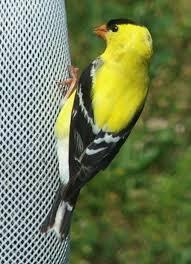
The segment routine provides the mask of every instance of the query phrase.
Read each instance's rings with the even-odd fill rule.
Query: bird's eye
[[[118,26],[116,25],[112,25],[111,28],[112,33],[113,32],[117,32],[118,30]]]

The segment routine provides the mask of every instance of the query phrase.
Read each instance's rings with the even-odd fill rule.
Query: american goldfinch
[[[86,68],[81,75],[75,96],[71,118],[69,146],[69,177],[64,189],[62,190],[61,201],[57,203],[57,209],[62,208],[59,229],[60,238],[65,238],[69,231],[71,223],[71,219],[81,188],[88,182],[101,170],[105,169],[110,163],[118,152],[130,133],[141,113],[143,109],[148,92],[149,80],[149,65],[152,54],[152,38],[147,28],[128,19],[115,19],[110,21],[106,24],[96,28],[95,33],[106,41],[106,50]]]

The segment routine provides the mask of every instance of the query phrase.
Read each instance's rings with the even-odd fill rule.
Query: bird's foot
[[[64,97],[64,101],[66,101],[71,95],[75,89],[78,79],[78,74],[79,68],[73,66],[69,66],[69,72],[71,77],[65,80],[60,81],[56,81],[56,82],[58,86],[62,86],[69,85],[69,88],[68,88]]]

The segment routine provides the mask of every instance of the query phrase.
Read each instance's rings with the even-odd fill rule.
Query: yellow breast
[[[75,95],[75,91],[65,103],[61,109],[61,110],[57,118],[55,126],[55,136],[60,139],[64,139],[63,138],[68,136],[69,134],[70,125],[71,115],[73,104],[74,99]]]
[[[147,93],[148,85],[148,78],[147,67],[144,67],[144,65],[139,65],[135,63],[132,63],[134,59],[132,58],[129,62],[124,65],[120,63],[105,62],[96,74],[92,92],[94,115],[95,121],[98,126],[106,131],[111,132],[118,132],[126,127],[133,117],[136,112],[139,108],[145,99]]]

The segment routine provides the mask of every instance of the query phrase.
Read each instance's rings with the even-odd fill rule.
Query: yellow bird
[[[54,204],[47,221],[45,231],[57,223],[57,232],[63,240],[66,237],[69,231],[71,223],[71,219],[81,188],[101,170],[105,169],[113,159],[129,135],[143,109],[148,91],[149,81],[149,65],[152,54],[152,38],[147,28],[128,19],[115,19],[95,29],[95,33],[106,41],[106,50],[90,64],[82,73],[74,99],[70,97],[69,105],[74,100],[70,128],[69,151],[69,165],[68,176],[64,179],[61,178],[62,184],[59,190]],[[57,135],[60,141],[58,148],[62,149],[63,144],[61,143],[64,137],[63,128],[66,122],[66,118],[61,112],[58,118],[56,126]],[[62,164],[60,170],[64,169]]]

